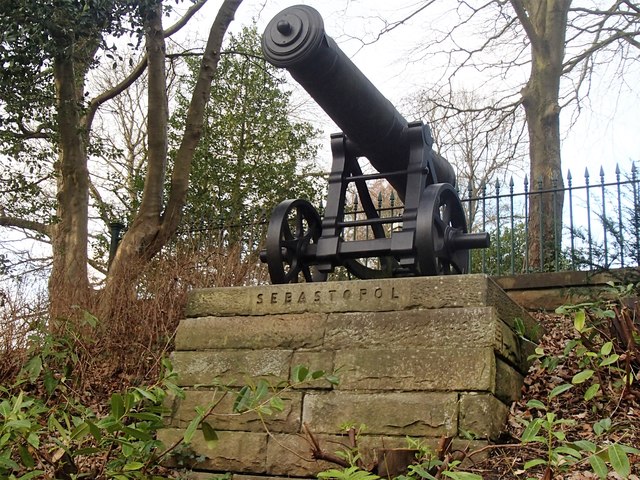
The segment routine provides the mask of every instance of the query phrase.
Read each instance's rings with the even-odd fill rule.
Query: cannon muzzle
[[[304,5],[296,5],[283,10],[270,21],[262,37],[262,47],[266,60],[277,67],[286,68],[292,76],[311,96],[340,128],[350,141],[355,143],[362,154],[367,157],[375,169],[382,174],[407,169],[409,158],[409,143],[407,138],[408,122],[347,57],[325,32],[322,17],[315,9]],[[437,173],[438,181],[455,185],[455,176],[452,166],[443,158],[430,151],[432,164]],[[388,178],[389,183],[398,191],[400,197],[404,198],[407,177],[394,175]],[[425,125],[423,135],[430,148],[432,142],[430,132]]]

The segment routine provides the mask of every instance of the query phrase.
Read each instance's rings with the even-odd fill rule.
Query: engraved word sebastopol
[[[331,302],[339,300],[352,301],[368,301],[374,299],[398,299],[399,297],[394,287],[361,287],[363,288],[325,289],[321,290],[296,292],[290,291],[279,291],[268,293],[260,293],[256,295],[256,304],[297,304],[314,303]]]

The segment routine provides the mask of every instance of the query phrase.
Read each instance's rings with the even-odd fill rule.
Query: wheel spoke
[[[311,282],[313,281],[311,271],[309,266],[308,265],[304,265],[302,269],[302,272],[306,282]]]
[[[416,233],[416,249],[418,268],[419,273],[426,275],[435,275],[453,273],[461,273],[465,271],[467,250],[456,252],[452,251],[448,243],[452,228],[466,231],[466,223],[463,209],[457,194],[451,185],[445,184],[434,184],[426,187],[418,211],[418,219]]]
[[[452,207],[450,203],[445,203],[442,208],[442,220],[445,225],[449,225],[451,221],[452,213]]]
[[[307,256],[308,246],[319,239],[321,232],[321,222],[317,212],[313,206],[305,200],[298,199],[285,201],[276,206],[269,222],[266,245],[266,260],[272,283],[296,283],[302,280],[311,281],[316,280],[310,269],[312,259]],[[323,280],[325,276],[318,276],[317,280]]]

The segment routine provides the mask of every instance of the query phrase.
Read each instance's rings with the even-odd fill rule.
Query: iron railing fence
[[[526,177],[521,180],[521,189],[516,189],[517,180],[511,179],[505,184],[499,182],[459,192],[470,231],[488,231],[491,236],[491,246],[487,249],[471,251],[469,272],[498,275],[547,271],[594,270],[639,266],[640,254],[640,180],[634,163],[627,173],[623,173],[617,165],[613,179],[605,178],[604,169],[600,169],[597,181],[593,182],[589,170],[585,169],[582,182],[577,185],[571,172],[567,172],[565,184],[560,188],[557,181],[551,181],[552,188],[542,189],[543,181],[539,179],[531,185]],[[202,218],[184,225],[179,231],[173,247],[200,249],[221,247],[240,244],[245,255],[257,254],[264,245],[269,212],[247,209],[243,217],[230,222],[223,218]],[[554,212],[555,236],[552,240],[540,238],[539,261],[530,257],[531,236],[528,222],[533,202],[542,202],[545,196],[554,198],[564,193],[564,209]],[[402,214],[402,206],[393,191],[382,189],[375,194],[379,216],[396,217]],[[354,193],[346,209],[346,215],[349,220],[363,219],[364,215],[358,197]],[[373,234],[368,226],[360,226],[344,232],[346,240],[367,238]],[[393,223],[386,228],[400,228],[401,223]],[[550,244],[553,252],[544,251]]]

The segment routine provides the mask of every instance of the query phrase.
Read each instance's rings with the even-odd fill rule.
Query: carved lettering
[[[303,291],[299,292],[282,290],[276,292],[264,293],[258,293],[255,300],[256,304],[261,305],[267,303],[272,305],[297,303],[298,304],[305,304],[310,301],[317,304],[325,302],[334,302],[338,300],[366,302],[375,299],[389,298],[393,300],[399,299],[400,295],[394,287],[387,288],[382,286],[377,287],[362,287],[355,290],[350,288],[338,289],[325,289],[313,291],[313,294]]]

